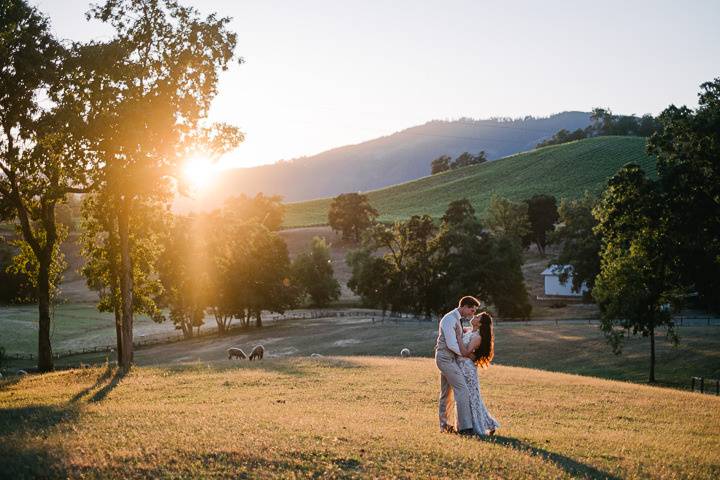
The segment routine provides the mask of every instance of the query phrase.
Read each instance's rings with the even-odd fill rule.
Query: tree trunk
[[[261,315],[261,311],[257,311],[255,317],[256,315],[256,327],[260,328],[263,326],[262,321]]]
[[[46,258],[39,258],[39,271],[37,288],[39,315],[38,357],[38,368],[39,372],[45,372],[52,371],[54,366],[53,364],[52,351],[50,339],[50,295],[49,260]]]
[[[119,365],[123,357],[122,352],[123,351],[122,344],[123,335],[122,334],[122,323],[121,312],[117,304],[114,309],[115,322],[116,336],[117,353],[116,357]]]
[[[654,326],[650,328],[650,339],[651,351],[650,366],[650,370],[649,383],[656,383],[655,374],[655,343]]]
[[[109,224],[107,227],[109,235],[108,243],[109,249],[108,253],[109,283],[115,320],[116,338],[117,352],[116,356],[118,365],[120,365],[123,354],[122,341],[123,337],[122,330],[122,320],[121,303],[118,298],[118,272],[117,257],[118,247],[116,226],[112,215],[111,214]]]
[[[118,232],[120,252],[120,285],[122,320],[122,357],[119,365],[126,370],[132,366],[133,359],[133,281],[131,260],[130,256],[129,233],[129,224],[130,198],[124,197],[118,203]]]

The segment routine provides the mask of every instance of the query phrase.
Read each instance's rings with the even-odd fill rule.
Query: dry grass
[[[202,363],[179,366],[138,367],[125,377],[111,369],[85,369],[27,377],[0,385],[0,478],[21,478],[43,476],[142,478],[147,477],[196,478],[350,478],[363,477],[402,478],[438,477],[503,478],[717,478],[720,472],[719,398],[690,393],[520,368],[494,366],[480,374],[486,403],[502,424],[501,436],[489,442],[436,433],[437,371],[431,359],[345,358],[316,359],[284,358],[256,363]]]

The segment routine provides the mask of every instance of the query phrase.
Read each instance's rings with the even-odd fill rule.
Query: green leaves
[[[330,205],[328,213],[328,223],[334,231],[341,232],[344,240],[353,240],[359,243],[362,233],[366,230],[374,223],[378,213],[370,204],[366,195],[355,193],[347,193],[336,196]]]
[[[302,253],[293,261],[291,266],[293,283],[299,287],[305,295],[310,297],[313,306],[321,308],[327,306],[330,302],[338,299],[340,295],[340,285],[333,275],[333,269],[331,261],[329,247],[324,238],[314,237],[311,242],[309,252]]]
[[[473,207],[464,199],[450,203],[440,225],[436,226],[429,216],[414,216],[405,222],[396,222],[393,226],[377,225],[368,232],[362,248],[348,254],[347,261],[353,272],[348,286],[362,297],[366,304],[396,311],[408,311],[423,315],[439,314],[452,308],[461,296],[471,294],[493,303],[504,316],[528,318],[530,310],[521,270],[522,258],[519,243],[502,236],[495,238],[483,232],[482,226],[475,216]]]

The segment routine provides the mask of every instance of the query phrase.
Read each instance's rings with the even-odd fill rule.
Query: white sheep
[[[410,350],[407,348],[403,348],[400,353],[400,356],[403,357],[409,357],[411,354]]]
[[[235,347],[232,347],[227,349],[228,357],[228,359],[233,359],[231,358],[236,357],[239,359],[243,359],[247,358],[247,356],[243,350],[239,348]]]
[[[313,358],[318,358],[323,357],[323,355],[316,353],[312,353],[311,356]]]
[[[256,345],[252,350],[249,356],[249,360],[251,361],[255,359],[261,360],[263,357],[265,348],[261,345]]]

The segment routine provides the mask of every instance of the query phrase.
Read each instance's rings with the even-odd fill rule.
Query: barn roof
[[[569,274],[571,274],[573,270],[573,265],[568,265],[552,264],[540,274],[546,276],[558,276],[565,271]]]

